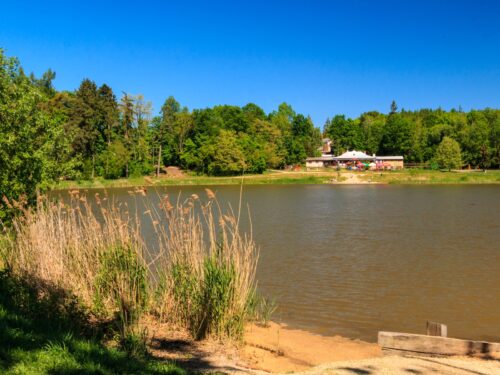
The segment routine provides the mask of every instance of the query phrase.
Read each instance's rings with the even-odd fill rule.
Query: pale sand
[[[148,330],[151,340],[150,348],[152,356],[176,362],[185,368],[201,372],[237,374],[298,373],[305,375],[334,374],[354,375],[359,374],[371,375],[402,374],[489,375],[500,374],[500,357],[490,360],[483,360],[472,358],[435,358],[410,356],[406,357],[389,356],[383,357],[380,349],[377,344],[343,338],[339,336],[331,337],[319,336],[306,331],[292,329],[272,322],[268,328],[252,324],[247,326],[244,344],[205,340],[198,342],[192,340],[187,333],[158,322],[153,319],[145,319],[143,324]]]
[[[247,327],[245,335],[245,345],[241,351],[241,359],[255,369],[263,370],[271,372],[295,372],[304,370],[320,364],[336,361],[363,359],[381,357],[381,351],[377,344],[344,338],[339,336],[329,337],[317,335],[302,330],[290,329],[285,326],[274,323],[270,323],[268,328],[253,324]]]
[[[341,174],[341,180],[339,181],[335,178],[332,179],[331,182],[333,184],[380,184],[380,182],[371,181],[369,174],[368,179],[364,179],[360,178],[363,177],[367,176],[361,172],[359,172],[347,173],[345,172]]]
[[[322,365],[301,373],[301,375],[317,375],[321,374],[336,375],[353,375],[357,374],[376,375],[397,375],[426,374],[457,375],[500,375],[500,360],[488,360],[472,358],[455,357],[445,358],[407,356],[409,357],[389,356],[385,357],[354,361],[350,361],[336,362]]]
[[[263,371],[277,373],[283,373],[303,371],[323,363],[347,360],[355,360],[380,357],[381,353],[378,345],[357,340],[346,339],[339,336],[327,337],[316,335],[306,331],[289,329],[285,326],[270,322],[269,327],[264,327],[253,324],[247,326],[245,336],[244,343],[223,343],[213,340],[193,341],[187,333],[164,324],[159,323],[153,319],[145,319],[142,324],[147,330],[151,339],[150,349],[153,356],[164,359],[173,360],[186,367],[195,370],[202,370],[219,371],[231,373]]]

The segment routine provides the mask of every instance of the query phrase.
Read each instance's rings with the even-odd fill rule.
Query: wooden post
[[[427,321],[427,335],[430,336],[434,336],[447,337],[447,326],[443,324],[430,321]]]

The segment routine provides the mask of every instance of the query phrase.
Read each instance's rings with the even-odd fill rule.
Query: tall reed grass
[[[144,190],[138,188],[134,194],[136,199],[142,202],[135,207],[145,207],[142,211],[132,210],[124,203],[119,203],[108,197],[97,194],[91,202],[77,191],[71,191],[69,200],[52,201],[46,198],[39,198],[36,208],[21,208],[21,214],[14,219],[6,239],[3,255],[5,264],[15,274],[52,284],[71,292],[96,318],[116,321],[120,340],[125,343],[141,333],[138,324],[143,314],[150,313],[165,321],[189,330],[194,338],[201,339],[210,336],[221,338],[242,338],[244,324],[252,315],[251,307],[255,294],[255,273],[258,257],[258,250],[250,234],[246,234],[241,230],[238,216],[231,209],[223,210],[212,191],[207,189],[207,199],[200,199],[196,194],[181,202],[180,196],[172,203],[167,196],[161,197],[159,205],[148,197]],[[152,227],[156,237],[154,248],[146,243],[141,228],[147,220]]]

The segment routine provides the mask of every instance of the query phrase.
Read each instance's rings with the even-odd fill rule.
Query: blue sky
[[[311,116],[317,126],[323,126],[326,117],[341,113],[354,117],[367,110],[387,111],[393,98],[401,108],[469,108],[500,107],[500,1],[475,0],[465,1],[427,0],[373,1],[175,1],[124,1],[101,1],[3,2],[0,13],[0,45],[11,55],[19,57],[25,69],[39,75],[49,67],[57,72],[55,88],[74,90],[85,76],[99,84],[108,83],[118,95],[123,91],[134,94],[142,93],[158,110],[166,97],[172,95],[189,108],[200,108],[221,104],[243,105],[252,101],[270,112],[285,100],[297,111]]]

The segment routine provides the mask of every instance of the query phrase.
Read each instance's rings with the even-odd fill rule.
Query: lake
[[[375,342],[379,330],[425,333],[426,321],[430,320],[448,324],[448,336],[495,341],[500,341],[500,186],[415,186],[359,185],[342,186],[326,185],[286,185],[264,186],[244,186],[243,207],[250,206],[254,239],[260,247],[260,257],[257,274],[258,286],[262,293],[277,300],[279,307],[273,320],[324,335],[340,335]],[[233,207],[238,207],[239,186],[211,187],[221,202],[231,202]],[[193,193],[204,196],[203,187],[183,187],[162,188],[148,193],[155,197],[166,192],[172,196],[181,192],[186,197]],[[130,200],[127,189],[108,189],[108,193],[119,199]],[[242,226],[249,228],[247,219]]]

